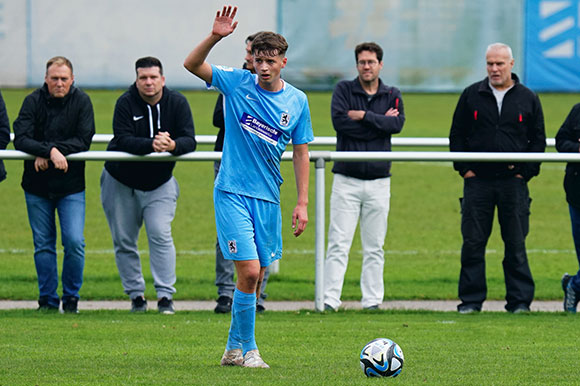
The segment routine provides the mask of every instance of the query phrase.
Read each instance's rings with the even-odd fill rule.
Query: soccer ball
[[[396,343],[389,339],[383,338],[379,338],[373,340],[365,345],[360,354],[360,364],[364,374],[368,377],[395,377],[399,375],[402,370],[404,360],[404,356],[402,350]]]

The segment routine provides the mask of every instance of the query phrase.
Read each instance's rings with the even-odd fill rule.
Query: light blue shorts
[[[274,261],[282,257],[281,212],[279,204],[259,199],[227,192],[214,188],[214,202],[216,226],[219,243],[225,259],[232,260],[259,260],[262,267],[268,266]]]

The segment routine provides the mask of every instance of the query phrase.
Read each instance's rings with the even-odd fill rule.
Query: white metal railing
[[[449,147],[449,142],[448,138],[440,137],[395,137],[390,138],[393,146],[410,147],[420,147],[424,146],[429,147]],[[314,141],[310,142],[309,145],[318,146],[336,146],[336,137],[315,137]],[[113,138],[113,134],[95,134],[92,139],[92,143],[97,144],[106,144]],[[214,144],[217,137],[216,135],[196,135],[196,139],[199,144]],[[547,138],[546,143],[548,147],[555,147],[555,138]],[[15,138],[12,132],[10,135],[11,141]]]
[[[315,234],[315,310],[324,311],[323,289],[325,249],[325,164],[330,161],[369,161],[373,160],[392,161],[424,161],[439,162],[462,161],[503,162],[509,161],[520,162],[580,162],[580,153],[482,153],[460,152],[419,152],[415,151],[401,152],[346,152],[324,151],[310,151],[310,159],[315,165],[315,219],[316,223]],[[221,159],[221,152],[194,152],[179,156],[174,156],[169,153],[154,153],[143,156],[139,156],[123,152],[107,151],[89,151],[68,155],[66,159],[73,160],[102,161],[108,160],[129,161],[167,161],[171,160],[186,161],[212,161]],[[34,156],[15,150],[0,150],[0,159],[20,160],[29,159],[34,159]],[[282,156],[282,161],[288,161],[292,159],[292,152],[285,152]]]

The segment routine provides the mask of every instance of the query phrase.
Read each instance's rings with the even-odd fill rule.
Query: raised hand
[[[228,6],[224,6],[222,12],[218,11],[215,18],[212,30],[212,34],[222,37],[225,37],[229,35],[234,31],[237,26],[238,22],[233,20],[235,16],[237,11],[237,7]]]

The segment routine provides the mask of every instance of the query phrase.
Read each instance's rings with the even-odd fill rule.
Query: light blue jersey
[[[290,140],[296,145],[310,142],[314,139],[307,97],[303,92],[285,82],[283,89],[277,92],[269,92],[259,87],[257,76],[249,71],[212,65],[212,85],[224,95],[224,105],[225,135],[221,165],[215,184],[215,188],[228,192],[243,195],[276,203],[280,203],[280,186],[283,181],[280,172],[281,156]]]

